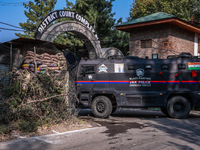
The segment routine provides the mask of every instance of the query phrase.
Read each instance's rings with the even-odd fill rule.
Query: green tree
[[[185,20],[189,21],[193,19],[197,21],[200,21],[199,10],[200,12],[199,0],[134,0],[130,12],[130,16],[129,20],[145,16],[146,15],[157,12],[163,12],[174,15],[179,18]]]
[[[101,41],[101,46],[104,47],[116,47],[120,49],[123,48],[119,43],[124,42],[124,40],[126,40],[119,35],[123,35],[126,33],[121,33],[121,32],[114,29],[114,26],[116,22],[116,18],[115,20],[114,17],[115,13],[112,13],[112,9],[114,0],[87,0],[83,1],[81,0],[77,0],[77,2],[75,6],[75,9],[79,12],[77,13],[83,14],[84,17],[92,24],[96,31],[100,41]]]
[[[44,17],[50,12],[54,10],[55,5],[57,1],[58,0],[34,0],[34,2],[30,1],[29,1],[27,5],[27,3],[23,3],[24,6],[26,10],[24,12],[27,18],[27,21],[24,23],[20,23],[19,25],[25,30],[24,33],[25,34],[17,33],[16,32],[16,36],[24,38],[33,38],[35,32],[38,26],[41,22]]]
[[[65,9],[77,12],[78,13],[89,21],[90,23],[95,29],[99,38],[102,47],[115,47],[119,49],[124,51],[128,50],[128,38],[129,38],[128,34],[114,29],[114,26],[116,22],[114,18],[115,13],[112,13],[112,4],[114,0],[76,0],[75,4],[66,0],[66,4],[67,4]],[[34,0],[34,2],[25,3],[23,4],[26,9],[25,14],[28,20],[24,23],[20,23],[20,26],[25,30],[24,34],[18,33],[16,34],[18,37],[33,38],[34,33],[44,17],[49,13],[54,10],[54,7],[57,1],[58,0]],[[78,52],[82,49],[83,53],[82,54],[88,51],[83,41],[76,37],[75,33],[67,32],[69,33],[64,33],[60,35],[56,38],[54,42],[65,45],[69,47],[68,49],[74,52]],[[56,20],[56,22],[65,21],[70,19],[64,18]]]
[[[73,11],[75,11],[88,20],[90,23],[95,29],[99,38],[102,47],[115,47],[126,52],[128,49],[128,39],[129,37],[127,33],[115,30],[114,28],[115,22],[116,24],[116,19],[114,19],[114,13],[112,13],[112,4],[114,0],[76,0],[76,3],[74,4],[66,0],[67,6],[66,10],[67,9]],[[71,46],[76,45],[79,49],[81,46],[86,49],[84,46],[84,42],[80,42],[80,40],[75,38],[73,34],[70,33],[66,34],[59,36],[59,38],[55,40],[57,41],[56,42],[66,41],[66,37],[69,37],[67,38],[68,42],[64,42],[73,45]],[[69,46],[72,49],[76,49],[76,48]],[[121,19],[117,21],[120,23]]]
[[[115,14],[111,12],[112,10],[112,2],[115,0],[76,0],[76,2],[74,5],[67,0],[66,0],[67,4],[67,9],[74,11],[75,11],[80,14],[81,14],[81,16],[85,17],[95,29],[96,32],[98,33],[99,37],[104,37],[108,35],[110,35],[111,29],[114,25],[116,20],[113,18]]]
[[[111,37],[111,41],[108,39],[109,43],[107,44],[113,47],[115,47],[121,50],[122,52],[125,56],[130,54],[128,54],[129,50],[129,43],[130,37],[129,33],[122,31],[116,30],[116,29],[112,31]],[[118,20],[116,24],[120,24],[123,23],[122,20],[122,18]],[[106,37],[108,38],[110,37]]]

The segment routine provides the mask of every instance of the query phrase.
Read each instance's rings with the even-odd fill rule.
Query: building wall
[[[195,33],[193,32],[188,31],[183,29],[179,27],[173,26],[171,26],[170,31],[170,33],[169,40],[172,41],[172,45],[173,49],[171,50],[175,51],[175,54],[180,54],[182,52],[188,52],[192,54],[193,56],[194,54],[194,39]]]
[[[160,24],[162,25],[157,25],[146,27],[142,27],[135,29],[132,30],[130,36],[130,46],[129,51],[130,55],[137,56],[144,58],[146,56],[147,56],[152,59],[152,54],[158,54],[158,57],[162,59],[167,57],[169,55],[177,55],[182,52],[189,52],[194,55],[194,33],[185,30],[176,26],[175,26],[168,24]],[[152,47],[150,48],[141,48],[141,40],[149,40],[147,39],[152,39]],[[164,48],[163,46],[163,42],[170,42],[172,46],[171,48]]]

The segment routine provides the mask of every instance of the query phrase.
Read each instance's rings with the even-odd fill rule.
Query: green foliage
[[[0,124],[0,135],[3,134],[9,134],[11,132],[9,127],[5,124]]]
[[[86,1],[80,0],[76,0],[75,6],[67,0],[66,0],[67,4],[67,9],[74,11],[75,11],[88,20],[95,30],[96,31],[100,41],[103,48],[106,47],[115,47],[121,50],[125,54],[127,53],[129,46],[129,34],[124,32],[118,31],[114,29],[114,24],[115,26],[116,21],[114,18],[115,13],[112,13],[112,4],[114,0],[84,0]],[[79,40],[75,37],[71,38],[67,38],[68,41],[72,41],[70,46],[70,43],[68,48],[72,51],[76,52],[78,50],[76,49],[81,49],[80,47],[82,42],[82,48],[86,50],[86,46],[85,48],[82,41],[78,44],[77,44]],[[62,41],[65,41],[66,36],[62,36],[64,37],[61,37]],[[120,20],[119,18],[118,23],[121,22],[121,18]],[[74,46],[76,47],[78,48],[74,48]],[[60,36],[59,39],[60,41]]]
[[[112,17],[114,17],[114,13],[110,12],[112,11],[112,2],[115,0],[108,0],[110,1],[104,0],[84,0],[86,1],[81,0],[77,0],[76,3],[72,9],[73,10],[74,10],[86,18],[95,29],[101,41],[102,40],[107,36],[110,36],[112,32],[112,28],[114,25],[116,20]]]
[[[13,95],[14,87],[7,87],[4,91],[5,95],[8,97],[12,96]]]
[[[63,76],[49,76],[45,74],[32,75],[30,80],[28,82],[24,80],[24,74],[28,75],[26,71],[25,73],[12,82],[5,90],[6,92],[6,100],[2,103],[0,103],[0,133],[8,134],[14,130],[18,130],[27,133],[32,132],[36,132],[39,125],[45,125],[57,123],[61,122],[68,119],[73,115],[71,111],[72,108],[69,106],[64,96],[61,96],[53,98],[49,97],[62,94],[64,91],[65,86],[64,85],[66,82]],[[29,103],[31,101],[44,99],[49,98],[49,99],[41,102],[37,102]]]
[[[28,2],[28,5],[27,3],[23,3],[24,7],[25,7],[26,11],[24,11],[25,14],[27,18],[27,21],[24,23],[20,23],[19,25],[25,30],[24,33],[25,34],[17,33],[16,32],[16,36],[24,38],[33,38],[34,34],[34,33],[44,17],[50,12],[54,10],[55,5],[57,1],[58,0],[34,0],[33,2],[31,1]]]
[[[115,47],[121,50],[122,52],[125,56],[128,55],[129,47],[129,37],[130,37],[129,33],[124,32],[122,31],[116,30],[112,30],[112,33],[110,37],[106,37],[105,39],[106,40],[101,42],[103,45],[103,42],[106,46],[104,47]],[[122,23],[122,21],[120,18],[117,23],[118,24]]]
[[[128,46],[129,36],[127,33],[123,33],[114,29],[114,26],[116,22],[114,18],[115,13],[112,13],[112,4],[114,0],[76,0],[75,4],[66,0],[66,9],[73,11],[75,11],[88,20],[95,30],[98,36],[101,43],[102,48],[107,47],[115,47],[121,50],[126,54],[128,50]],[[24,34],[19,33],[15,34],[19,37],[29,38],[33,38],[34,33],[44,17],[49,13],[54,10],[55,5],[57,0],[35,0],[32,2],[31,0],[28,4],[26,3],[23,4],[26,10],[25,13],[27,20],[25,23],[20,23],[20,26],[25,30]],[[88,56],[88,51],[86,47],[85,43],[87,39],[80,40],[75,33],[67,32],[69,33],[64,33],[60,35],[56,38],[54,42],[61,44],[66,45],[70,51],[74,52],[80,57]],[[69,20],[70,19],[65,18],[55,21],[57,22]]]
[[[19,119],[16,124],[18,129],[20,130],[18,131],[22,131],[26,133],[32,132],[36,132],[37,131],[38,123],[36,120],[29,120]]]
[[[34,107],[28,106],[22,106],[19,111],[17,115],[18,115],[18,117],[15,123],[15,128],[16,128],[20,131],[26,132],[27,133],[32,132],[36,132],[37,130],[37,128],[40,123],[39,124],[40,119],[37,113],[34,112]]]
[[[193,19],[197,21],[200,21],[199,16],[200,5],[198,0],[135,0],[130,11],[130,16],[129,20],[145,16],[146,15],[158,12],[164,12],[175,16],[184,20],[189,21]]]

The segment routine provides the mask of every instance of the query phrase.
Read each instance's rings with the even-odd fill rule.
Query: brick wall
[[[137,56],[144,58],[146,55],[150,58],[152,58],[152,54],[158,54],[159,59],[160,58],[167,58],[168,55],[177,55],[182,52],[189,52],[194,55],[194,33],[190,32],[178,27],[168,24],[162,24],[160,25],[155,25],[147,27],[143,27],[137,28],[132,30],[130,36],[130,46],[129,51],[130,55]],[[141,48],[141,40],[149,40],[147,39],[152,39],[152,47],[150,48]],[[163,42],[169,42],[172,44],[172,48],[163,48]]]
[[[173,26],[171,26],[170,31],[170,33],[169,40],[172,41],[173,47],[172,45],[174,52],[175,50],[176,54],[178,54],[182,52],[190,52],[193,56],[194,54],[194,39],[195,33],[193,32],[188,31],[183,29],[179,27]]]

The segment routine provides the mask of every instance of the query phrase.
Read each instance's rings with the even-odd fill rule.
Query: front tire
[[[109,98],[105,96],[98,96],[96,97],[95,97],[92,103],[92,111],[95,116],[99,118],[105,118],[109,117],[109,116],[112,112],[113,108],[112,110],[112,104]]]
[[[179,119],[184,118],[185,118],[189,115],[191,108],[190,102],[184,97],[180,96],[175,96],[173,97],[168,101],[167,106],[167,110],[169,115],[173,118]]]

